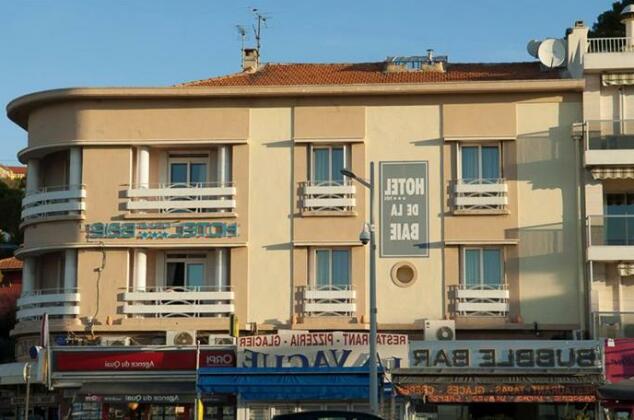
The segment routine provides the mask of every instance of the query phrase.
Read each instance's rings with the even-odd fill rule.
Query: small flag
[[[49,344],[49,324],[48,313],[44,313],[42,320],[40,334],[40,346],[44,348],[48,348]]]

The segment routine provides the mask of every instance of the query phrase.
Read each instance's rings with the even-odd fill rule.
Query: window
[[[183,187],[194,186],[202,186],[208,182],[208,161],[209,159],[207,155],[170,155],[169,162],[169,181],[170,185]]]
[[[312,150],[312,169],[311,180],[318,185],[340,185],[344,183],[344,178],[340,171],[346,167],[347,154],[345,145],[337,146],[314,146]]]
[[[465,248],[463,256],[463,283],[468,288],[499,288],[502,284],[502,252],[500,248]]]
[[[497,145],[461,145],[461,178],[466,181],[470,181],[473,183],[486,181],[490,182],[501,178],[500,163],[500,147]]]
[[[605,207],[604,212],[606,216],[605,222],[604,239],[606,245],[630,245],[634,244],[634,193],[610,193],[605,195]]]
[[[178,287],[199,288],[206,285],[206,254],[173,254],[167,255],[166,266],[166,274],[165,285],[168,287]]]
[[[351,283],[350,276],[350,250],[346,249],[317,249],[315,252],[315,286],[319,289],[345,289],[349,288]]]

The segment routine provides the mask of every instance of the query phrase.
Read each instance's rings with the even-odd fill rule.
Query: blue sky
[[[563,36],[565,29],[580,19],[590,25],[600,12],[609,8],[612,2],[603,0],[398,0],[386,1],[364,0],[59,0],[0,0],[0,102],[4,106],[13,98],[33,91],[72,86],[161,86],[238,71],[240,64],[240,42],[235,29],[236,24],[251,25],[250,7],[256,7],[270,15],[268,27],[264,29],[262,47],[263,60],[273,62],[346,62],[379,61],[390,55],[423,55],[427,48],[434,48],[437,54],[448,55],[451,62],[531,61],[525,49],[528,40]],[[0,163],[17,164],[15,154],[26,145],[26,133],[7,119],[4,112],[0,118]]]

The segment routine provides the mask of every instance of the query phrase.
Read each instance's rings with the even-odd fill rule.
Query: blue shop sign
[[[238,230],[237,223],[215,222],[194,222],[172,223],[168,222],[150,223],[143,222],[139,223],[130,222],[126,223],[113,222],[115,223],[94,223],[86,225],[87,239],[170,239],[193,238],[232,238],[238,236]]]

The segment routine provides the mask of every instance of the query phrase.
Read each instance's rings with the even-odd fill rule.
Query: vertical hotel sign
[[[382,257],[427,257],[429,253],[428,200],[428,165],[427,161],[399,161],[397,162],[380,162],[380,192],[381,196],[380,209],[381,229],[380,252]]]

